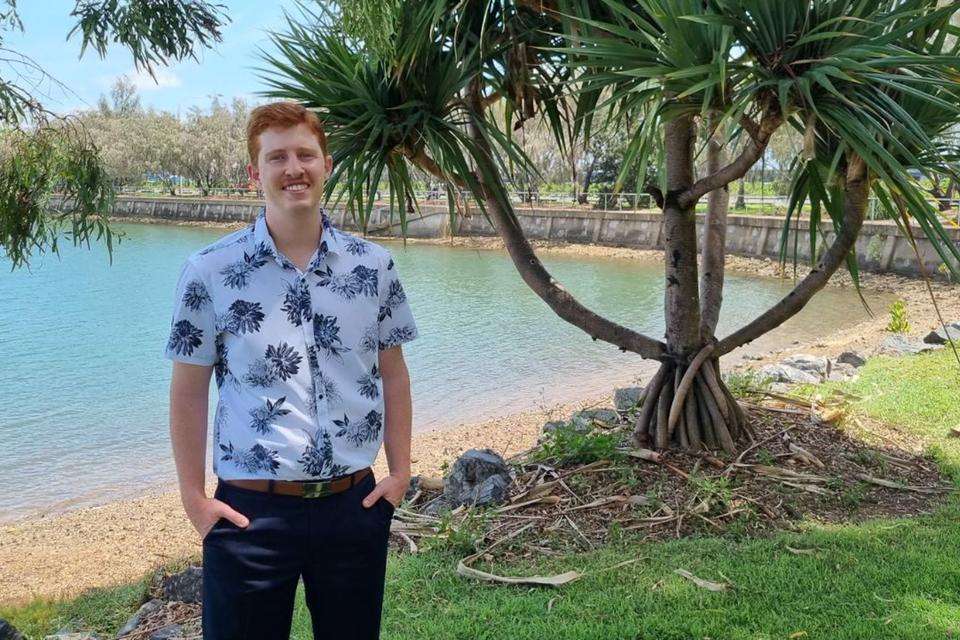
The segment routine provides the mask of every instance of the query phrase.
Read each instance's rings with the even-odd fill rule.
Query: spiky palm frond
[[[455,188],[467,188],[477,194],[496,187],[497,182],[482,187],[468,159],[484,156],[465,130],[472,117],[463,99],[471,83],[489,80],[487,56],[503,54],[463,35],[464,24],[436,21],[433,3],[407,4],[402,9],[397,33],[405,36],[392,51],[392,59],[372,54],[347,35],[329,13],[307,13],[299,20],[288,18],[286,30],[271,35],[279,54],[263,54],[268,67],[261,70],[272,97],[296,100],[315,110],[324,122],[335,167],[327,183],[327,199],[337,196],[333,204],[344,203],[365,230],[373,204],[373,191],[384,176],[390,186],[391,216],[397,209],[405,232],[407,202],[413,201],[413,186],[408,161],[433,172]],[[482,132],[487,143],[495,150],[493,167],[480,167],[480,171],[504,171],[510,161],[531,172],[537,171],[521,149],[489,117],[472,121]]]
[[[582,32],[570,37],[562,51],[579,54],[584,91],[607,90],[618,112],[644,118],[645,123],[686,113],[716,114],[726,129],[744,135],[743,124],[767,116],[778,126],[783,122],[806,135],[806,155],[795,163],[790,217],[810,205],[812,256],[823,211],[836,218],[839,203],[831,202],[849,157],[862,157],[871,175],[873,193],[890,218],[902,221],[906,215],[921,227],[956,277],[960,278],[960,253],[943,230],[935,207],[926,201],[920,180],[933,174],[956,173],[957,149],[944,141],[946,130],[960,119],[960,55],[957,28],[949,24],[960,3],[934,0],[786,0],[774,3],[763,0],[712,0],[706,4],[689,0],[640,0],[634,3],[601,0],[611,16],[608,20],[581,19]],[[661,135],[658,125],[638,127],[629,150],[629,161],[643,161]]]

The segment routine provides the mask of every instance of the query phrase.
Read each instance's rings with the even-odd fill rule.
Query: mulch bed
[[[912,516],[932,511],[954,487],[943,479],[934,462],[920,454],[922,444],[905,434],[877,425],[866,426],[851,415],[838,427],[843,405],[819,406],[772,393],[762,402],[742,402],[756,436],[737,456],[725,456],[715,453],[655,452],[623,446],[611,460],[599,460],[586,464],[564,464],[536,457],[537,447],[510,458],[517,474],[513,494],[505,506],[473,509],[462,507],[438,516],[425,514],[423,509],[440,496],[439,481],[423,483],[426,487],[395,512],[390,544],[399,552],[413,552],[455,536],[461,545],[471,539],[478,552],[461,561],[460,573],[470,573],[469,565],[476,560],[509,561],[532,556],[548,556],[595,548],[628,531],[646,540],[677,538],[692,534],[751,535],[796,527],[799,521],[846,522],[882,517]],[[594,433],[620,433],[627,444],[632,423],[630,416],[618,425],[593,422]]]

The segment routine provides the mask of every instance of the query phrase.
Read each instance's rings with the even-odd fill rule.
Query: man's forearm
[[[186,502],[205,497],[206,439],[208,411],[207,398],[197,396],[179,397],[172,393],[170,407],[170,433],[182,502]]]
[[[411,439],[412,405],[409,376],[405,370],[383,377],[383,383],[385,410],[385,423],[384,444],[390,475],[409,477],[411,473]]]

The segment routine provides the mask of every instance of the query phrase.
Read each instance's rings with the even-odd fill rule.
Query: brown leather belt
[[[294,481],[263,479],[239,479],[231,480],[221,479],[224,483],[233,486],[273,494],[297,496],[307,498],[318,498],[338,493],[346,490],[357,484],[367,475],[373,471],[368,467],[345,476],[325,481],[314,482],[310,481]]]

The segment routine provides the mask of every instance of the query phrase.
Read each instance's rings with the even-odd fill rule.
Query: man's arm
[[[402,346],[395,346],[379,352],[379,368],[381,373],[385,408],[384,446],[390,474],[379,483],[364,500],[364,506],[371,507],[382,494],[396,506],[401,502],[408,487],[411,473],[411,440],[412,406],[409,375],[402,353]]]
[[[177,472],[181,498],[185,513],[202,538],[222,516],[243,528],[248,524],[246,518],[220,501],[207,498],[205,491],[205,463],[209,384],[213,367],[174,362],[170,391],[170,435]]]

